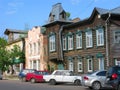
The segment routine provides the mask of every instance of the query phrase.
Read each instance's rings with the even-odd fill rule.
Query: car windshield
[[[49,75],[49,73],[45,71],[37,71],[34,73],[44,75]]]

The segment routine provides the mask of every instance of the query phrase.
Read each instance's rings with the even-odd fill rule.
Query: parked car
[[[100,71],[101,70],[93,72],[92,73],[86,74],[82,76],[82,85],[86,87],[89,87],[91,89],[98,90],[102,88],[112,88],[110,86],[105,84],[106,76],[106,72],[108,71],[104,70]]]
[[[44,82],[43,75],[49,75],[49,72],[47,71],[36,71],[32,73],[27,73],[26,76],[26,81],[30,81],[32,83],[40,82]]]
[[[3,79],[2,72],[0,69],[0,80],[2,80]]]
[[[80,75],[76,76],[78,75],[73,75],[75,74],[71,71],[67,70],[56,70],[50,75],[44,75],[43,77],[45,81],[50,83],[50,85],[56,85],[58,83],[74,83],[76,85],[81,85],[81,76]]]
[[[35,72],[37,70],[33,69],[23,69],[23,71],[22,69],[18,75],[18,78],[22,81],[26,81],[26,78],[25,77],[27,73]]]
[[[106,78],[106,84],[110,85],[114,88],[112,89],[119,90],[120,90],[120,66],[114,66],[110,67],[107,71]]]

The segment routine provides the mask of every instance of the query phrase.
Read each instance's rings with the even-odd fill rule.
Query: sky
[[[120,7],[120,0],[0,0],[0,37],[7,37],[4,33],[7,28],[9,29],[24,30],[28,29],[32,29],[32,27],[37,26],[41,26],[45,24],[48,20],[49,15],[51,10],[52,10],[52,6],[57,3],[61,3],[62,6],[65,11],[70,13],[70,18],[73,19],[77,17],[79,17],[81,20],[86,18],[90,17],[91,14],[94,8],[97,7],[105,9],[113,9],[117,7]]]

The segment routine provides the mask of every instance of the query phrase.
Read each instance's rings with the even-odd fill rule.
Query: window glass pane
[[[92,31],[88,31],[87,33],[86,31],[86,47],[92,47],[93,42],[92,37]]]
[[[101,28],[97,30],[96,29],[96,34],[97,42],[97,46],[105,45],[104,44],[104,32],[102,28]]]
[[[53,35],[49,37],[49,47],[50,51],[55,51],[55,35]]]
[[[66,50],[66,37],[63,37],[63,50]]]
[[[76,48],[82,48],[82,34],[77,34],[76,37]]]
[[[72,50],[73,48],[73,36],[68,36],[68,50]]]

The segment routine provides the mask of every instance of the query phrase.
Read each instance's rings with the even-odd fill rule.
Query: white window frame
[[[77,35],[76,33],[76,49],[78,49],[82,48],[82,33],[78,33]]]
[[[37,71],[37,60],[33,60],[33,69],[36,69]]]
[[[104,58],[98,58],[99,62],[99,70],[104,70]]]
[[[72,71],[73,71],[74,66],[73,65],[73,60],[69,60],[69,70]]]
[[[38,51],[37,52],[39,56],[40,53],[40,42],[38,40]]]
[[[114,43],[120,43],[120,30],[116,30],[115,32],[114,30]]]
[[[90,30],[86,32],[86,48],[88,48],[93,47],[93,43],[92,34],[92,30]]]
[[[92,72],[93,70],[93,62],[92,58],[89,58],[87,59],[88,63],[88,72]],[[91,62],[90,63],[90,61],[91,61]]]
[[[55,35],[51,35],[49,38],[49,48],[50,52],[56,51],[55,50],[55,42],[56,44],[55,39]]]
[[[115,60],[115,65],[119,65],[120,67],[120,60],[116,59]]]
[[[69,36],[68,37],[68,50],[73,50],[73,35]]]
[[[36,52],[36,43],[33,43],[34,49],[33,47],[34,54],[35,56]]]
[[[67,39],[64,35],[63,37],[63,50],[66,50],[67,48]]]
[[[97,42],[97,46],[103,46],[104,44],[104,32],[103,28],[100,28],[96,30],[96,36]]]
[[[83,66],[82,59],[80,58],[78,58],[78,72],[82,72],[83,70]],[[79,67],[80,68],[82,69],[80,71]],[[80,66],[81,66],[82,67],[80,67]]]
[[[32,44],[29,44],[29,55],[33,54],[32,53]]]

